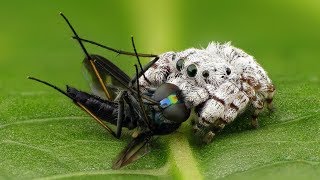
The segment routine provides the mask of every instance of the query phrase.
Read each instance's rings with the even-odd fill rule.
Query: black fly
[[[150,89],[148,93],[141,94],[139,83],[139,77],[144,76],[144,72],[156,62],[160,57],[150,54],[138,54],[135,47],[134,42],[132,37],[132,44],[134,48],[134,53],[118,50],[98,44],[94,42],[80,38],[66,17],[61,12],[61,15],[65,20],[73,32],[74,37],[79,43],[86,56],[83,62],[86,69],[91,77],[93,88],[100,92],[99,96],[80,91],[70,86],[64,91],[57,87],[49,83],[33,77],[28,78],[47,85],[57,90],[69,98],[78,106],[90,115],[116,138],[120,138],[122,128],[133,129],[137,129],[137,134],[121,153],[111,168],[118,169],[134,161],[146,153],[149,142],[154,135],[162,135],[169,134],[175,131],[183,122],[187,120],[190,114],[190,109],[185,105],[179,88],[175,85],[168,83],[161,84],[157,89]],[[92,43],[120,54],[136,56],[139,64],[140,72],[135,64],[136,73],[135,77],[131,78],[110,61],[102,56],[98,55],[89,54],[81,41]],[[143,68],[138,57],[153,57],[154,59]],[[115,131],[105,124],[105,121],[117,126]]]

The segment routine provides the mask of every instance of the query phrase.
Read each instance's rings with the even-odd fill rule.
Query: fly
[[[30,79],[44,84],[58,91],[73,101],[79,107],[87,113],[103,127],[113,136],[119,139],[121,136],[122,128],[133,129],[137,130],[135,136],[119,155],[111,168],[118,169],[138,159],[148,151],[148,145],[153,136],[169,134],[175,131],[182,123],[188,119],[191,110],[185,103],[179,87],[170,83],[164,83],[156,88],[148,88],[142,93],[139,81],[142,77],[147,83],[149,80],[144,74],[160,57],[150,54],[138,54],[132,37],[132,43],[135,53],[116,50],[110,47],[109,50],[122,54],[136,56],[139,66],[135,65],[136,72],[135,77],[131,78],[111,62],[107,59],[99,55],[89,54],[83,44],[81,39],[76,32],[67,18],[61,13],[60,13],[74,34],[74,38],[78,41],[86,57],[83,61],[85,67],[92,79],[92,87],[97,90],[96,94],[90,94],[69,86],[68,85],[65,91],[47,82],[34,77],[27,77]],[[147,65],[143,68],[138,57],[153,57],[154,59]],[[106,124],[105,121],[117,126],[115,131]],[[107,79],[111,81],[106,83]]]

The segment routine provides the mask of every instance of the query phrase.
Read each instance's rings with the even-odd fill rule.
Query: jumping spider
[[[210,143],[217,132],[218,132],[231,122],[250,105],[254,108],[254,112],[252,116],[252,125],[256,128],[259,126],[257,118],[259,114],[267,104],[268,109],[272,109],[272,102],[275,91],[274,85],[272,83],[265,70],[256,62],[254,58],[246,53],[242,50],[234,47],[229,43],[222,44],[216,43],[210,43],[206,49],[199,49],[192,48],[179,52],[168,52],[161,55],[158,61],[149,70],[145,72],[146,77],[150,80],[151,84],[146,82],[144,78],[140,78],[141,85],[149,87],[158,85],[166,82],[174,84],[181,89],[185,103],[192,108],[195,107],[195,111],[197,115],[197,120],[193,127],[195,133],[201,135],[204,142]]]

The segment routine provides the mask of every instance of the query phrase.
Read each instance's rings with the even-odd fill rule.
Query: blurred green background
[[[319,178],[320,146],[319,101],[320,79],[319,63],[320,51],[320,2],[315,0],[285,1],[253,1],[248,0],[238,1],[181,1],[150,1],[144,0],[128,1],[61,1],[21,1],[1,1],[0,12],[0,149],[0,178],[79,177],[148,178],[168,177],[186,178],[189,173],[199,178],[281,178]],[[119,171],[110,170],[112,160],[127,142],[128,136],[119,141],[112,138],[66,98],[46,87],[27,80],[28,74],[53,83],[60,87],[68,84],[84,90],[89,90],[82,73],[81,62],[84,56],[78,44],[71,39],[72,33],[58,13],[63,11],[81,36],[116,48],[131,51],[130,35],[134,35],[138,52],[158,54],[168,51],[179,51],[190,47],[205,48],[210,41],[224,42],[231,41],[233,45],[242,49],[254,56],[263,67],[267,70],[277,89],[275,100],[277,111],[272,115],[265,113],[260,119],[261,128],[253,131],[241,123],[235,123],[225,130],[215,142],[204,147],[193,143],[187,124],[185,130],[179,130],[185,135],[175,135],[162,138],[156,142],[152,152],[131,166]],[[136,58],[120,56],[90,45],[86,45],[90,52],[102,54],[112,60],[131,76]],[[174,141],[180,138],[188,150],[181,152],[182,163],[176,155]],[[249,141],[262,143],[250,144]]]

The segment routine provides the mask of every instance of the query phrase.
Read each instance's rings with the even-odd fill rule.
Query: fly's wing
[[[142,157],[144,155],[151,151],[150,150],[149,143],[152,137],[152,134],[150,133],[141,133],[128,144],[125,148],[119,155],[112,167],[114,169],[118,169],[131,163]]]
[[[130,77],[110,61],[107,59],[99,55],[90,55],[90,57],[94,60],[88,60],[86,57],[83,62],[85,76],[90,83],[90,84],[93,94],[105,98],[107,98],[102,87],[93,67],[91,63],[91,62],[95,65],[96,69],[100,76],[103,82],[106,86],[106,88],[111,98],[110,100],[112,100],[117,96],[117,92],[122,89],[124,88],[124,86],[128,85],[130,81]]]

